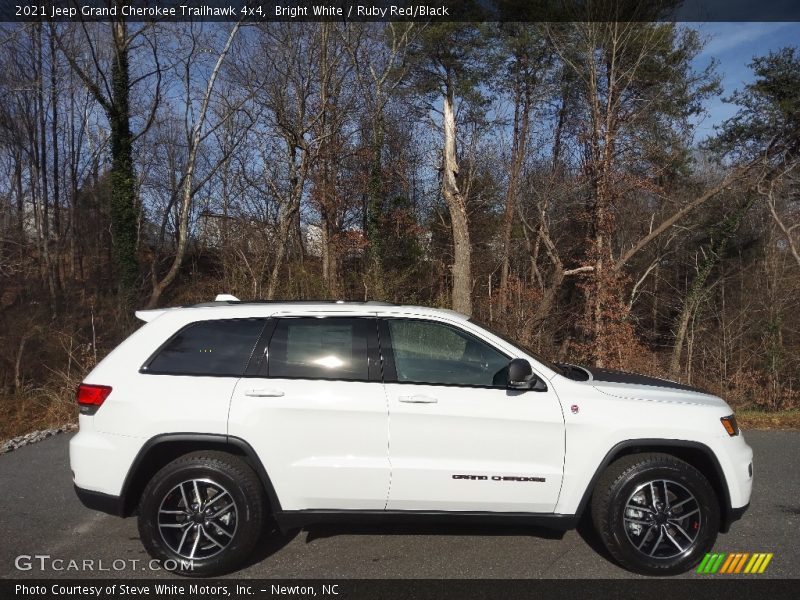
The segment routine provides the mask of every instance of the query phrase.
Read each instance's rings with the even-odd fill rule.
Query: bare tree
[[[507,79],[510,83],[510,91],[513,103],[512,139],[508,173],[508,181],[501,230],[501,243],[502,251],[499,290],[499,304],[504,312],[508,301],[508,284],[509,280],[512,230],[517,211],[518,198],[523,175],[522,171],[528,154],[532,114],[535,108],[536,95],[552,60],[552,47],[546,43],[546,38],[537,26],[513,24],[507,24],[501,32],[509,59]]]
[[[797,167],[797,163],[793,163],[772,180],[757,186],[758,192],[765,200],[773,221],[783,234],[787,246],[799,268],[800,266],[800,243],[797,239],[796,230],[800,232],[800,220],[794,223],[787,224],[787,219],[779,213],[778,204],[778,194],[775,189],[780,187],[782,192],[781,196],[785,197],[790,189],[798,184],[792,177],[792,173]]]
[[[179,218],[177,229],[177,245],[175,255],[170,268],[162,278],[158,280],[154,261],[153,274],[153,288],[147,306],[151,308],[156,306],[162,293],[174,280],[184,259],[189,238],[189,220],[194,196],[200,187],[195,180],[195,171],[198,154],[202,142],[208,137],[207,118],[214,87],[228,53],[241,26],[241,20],[232,26],[222,49],[219,53],[206,83],[197,115],[193,116],[190,75],[195,57],[193,52],[187,57],[184,68],[186,75],[186,122],[189,133],[187,140],[188,154],[183,172]],[[194,48],[194,29],[191,33]],[[228,118],[227,113],[222,120]]]
[[[161,97],[161,68],[158,49],[153,37],[146,35],[153,29],[148,23],[130,32],[126,19],[114,16],[110,22],[110,58],[106,61],[104,49],[97,40],[98,30],[82,22],[55,38],[59,47],[72,69],[79,77],[106,114],[110,126],[111,174],[111,217],[114,261],[119,275],[120,290],[126,303],[132,299],[140,275],[137,255],[138,217],[133,148],[136,139],[145,134],[154,121]],[[136,85],[152,76],[156,79],[154,97],[144,124],[138,133],[134,134],[131,128],[131,94]],[[132,78],[130,68],[130,49],[140,38],[149,46],[153,60],[153,69]],[[118,8],[123,0],[114,0]]]
[[[369,25],[359,29],[347,28],[344,41],[354,67],[355,78],[365,103],[370,125],[370,159],[365,222],[365,233],[369,243],[367,263],[368,268],[366,285],[369,297],[382,298],[385,294],[382,263],[382,246],[380,220],[384,210],[385,198],[384,174],[385,114],[387,105],[407,74],[410,65],[406,59],[409,47],[424,27],[414,23],[390,23]]]

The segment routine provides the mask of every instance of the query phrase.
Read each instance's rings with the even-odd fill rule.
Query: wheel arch
[[[280,503],[269,476],[256,452],[249,443],[240,438],[223,434],[197,433],[186,432],[157,435],[147,441],[138,452],[124,480],[120,495],[122,516],[126,517],[132,515],[137,507],[142,493],[148,482],[157,471],[179,457],[191,452],[203,450],[223,451],[241,458],[255,471],[267,495],[271,512],[281,511]]]
[[[728,531],[731,523],[735,519],[731,505],[730,494],[725,474],[714,452],[706,445],[696,441],[669,439],[648,438],[627,440],[617,443],[605,456],[598,466],[583,495],[576,511],[576,517],[580,518],[588,505],[600,476],[616,460],[629,455],[648,452],[657,452],[671,455],[695,467],[708,479],[713,488],[720,506],[720,531],[724,533]]]

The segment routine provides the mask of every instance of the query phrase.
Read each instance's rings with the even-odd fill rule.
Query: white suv
[[[463,315],[447,310],[369,302],[241,302],[230,296],[219,296],[215,302],[189,307],[136,312],[145,324],[96,366],[79,388],[80,430],[69,445],[76,492],[86,506],[124,517],[136,513],[142,542],[153,557],[176,560],[185,574],[206,575],[230,571],[242,563],[254,548],[269,517],[283,530],[329,520],[424,518],[490,519],[571,528],[588,509],[602,540],[619,563],[630,570],[650,574],[675,574],[692,568],[748,506],[752,484],[752,452],[737,427],[731,408],[718,397],[677,383],[622,372],[551,363]]]

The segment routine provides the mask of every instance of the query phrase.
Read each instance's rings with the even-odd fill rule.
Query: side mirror
[[[508,382],[507,387],[510,389],[523,390],[546,391],[547,387],[545,383],[533,373],[530,363],[526,359],[517,358],[511,360],[508,367]]]

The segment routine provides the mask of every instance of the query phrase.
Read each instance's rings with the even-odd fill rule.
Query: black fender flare
[[[597,481],[605,469],[627,450],[633,448],[642,448],[642,451],[667,451],[671,448],[684,449],[702,453],[712,467],[719,483],[719,490],[714,489],[720,494],[721,516],[721,525],[720,529],[723,533],[727,531],[732,521],[737,520],[736,511],[731,507],[730,492],[725,474],[714,452],[706,445],[695,441],[675,439],[649,438],[623,440],[616,444],[608,451],[596,470],[585,490],[575,513],[579,519],[589,503]]]
[[[269,476],[262,462],[254,448],[245,440],[235,436],[220,434],[189,432],[160,434],[148,439],[138,452],[127,473],[121,489],[120,496],[122,517],[130,515],[135,507],[129,494],[136,489],[137,476],[148,458],[160,446],[178,444],[182,443],[220,449],[231,448],[236,450],[235,454],[242,454],[254,469],[264,488],[270,504],[270,508],[273,513],[282,511],[279,499]]]

